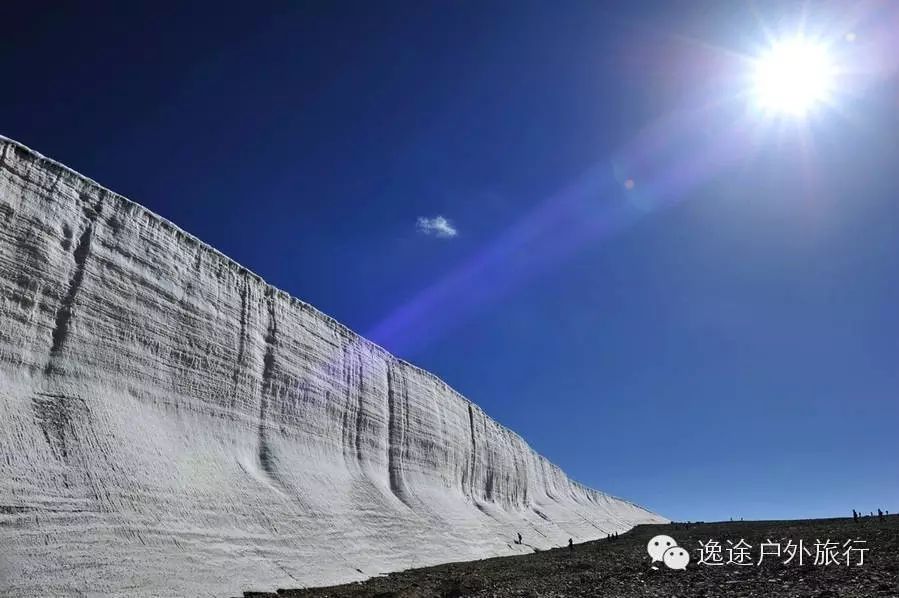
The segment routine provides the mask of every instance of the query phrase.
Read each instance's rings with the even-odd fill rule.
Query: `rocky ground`
[[[276,594],[247,592],[244,596],[315,598],[533,597],[702,597],[707,598],[732,597],[899,598],[899,515],[884,518],[838,519],[789,521],[756,521],[640,526],[614,540],[603,540],[526,555],[450,564],[395,573],[363,582],[324,588],[278,590]],[[648,542],[658,534],[667,534],[690,551],[691,561],[685,570],[673,570],[659,562],[654,569],[646,550]],[[733,563],[714,566],[699,563],[702,542],[708,545],[708,540],[720,542],[722,559],[728,561],[728,540],[738,546],[743,539],[750,547],[751,566],[741,566]],[[825,550],[818,554],[815,543],[829,539],[839,546],[833,553],[840,564],[815,564],[815,557],[823,558]],[[851,549],[867,548],[860,566],[858,550],[848,553],[852,566],[846,566],[844,545],[849,540]],[[786,551],[790,541],[795,548],[803,540],[803,565],[798,562],[800,550]],[[764,560],[759,564],[761,543],[769,542]],[[769,556],[777,543],[781,547],[782,557]],[[739,561],[739,549],[730,555]],[[793,562],[783,563],[793,553]]]

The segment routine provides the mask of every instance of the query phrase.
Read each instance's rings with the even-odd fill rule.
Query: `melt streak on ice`
[[[293,298],[159,216],[15,142],[0,137],[0,596],[234,596],[247,589],[265,590],[345,582],[410,567],[524,552],[592,539],[642,523],[665,520],[641,507],[578,484],[437,377],[398,359],[307,304]],[[513,543],[520,531],[525,545]]]

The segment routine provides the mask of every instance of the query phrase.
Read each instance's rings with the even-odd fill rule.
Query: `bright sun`
[[[797,116],[802,116],[816,105],[829,99],[833,89],[835,69],[825,47],[802,38],[777,42],[755,62],[754,87],[756,97],[763,110]]]

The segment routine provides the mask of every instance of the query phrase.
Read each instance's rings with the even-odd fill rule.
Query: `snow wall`
[[[17,143],[0,137],[0,596],[233,596],[248,591],[346,582],[411,567],[531,551],[599,537],[662,518],[638,506],[578,484],[437,377],[396,358],[309,305],[290,296],[157,215]],[[521,531],[525,545],[512,542]]]

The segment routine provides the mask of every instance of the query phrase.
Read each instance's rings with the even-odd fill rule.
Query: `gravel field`
[[[851,518],[815,520],[725,522],[639,526],[615,540],[603,540],[526,555],[444,565],[395,573],[358,583],[312,589],[282,589],[274,593],[246,592],[244,596],[314,598],[532,597],[572,597],[724,597],[899,598],[899,516],[893,515],[880,519],[875,515],[856,522]],[[685,570],[674,570],[659,562],[654,569],[647,551],[647,543],[660,533],[673,537],[681,547],[689,549],[691,561]],[[709,540],[720,542],[722,560],[728,561],[728,548],[744,539],[752,564],[745,567],[731,562],[716,566],[697,562],[702,555],[711,560],[714,551],[700,547],[700,542],[710,547]],[[816,542],[834,541],[838,547],[830,553],[838,558],[839,564],[815,564],[815,557],[824,558],[826,549],[816,550]],[[761,544],[768,542],[765,557],[759,564]],[[847,547],[850,551],[851,567],[845,564]],[[738,561],[738,549],[729,555]],[[780,546],[781,558],[770,555],[777,551]],[[805,550],[797,549],[801,539]],[[804,563],[797,563],[801,552]],[[784,563],[793,554],[792,562]]]

